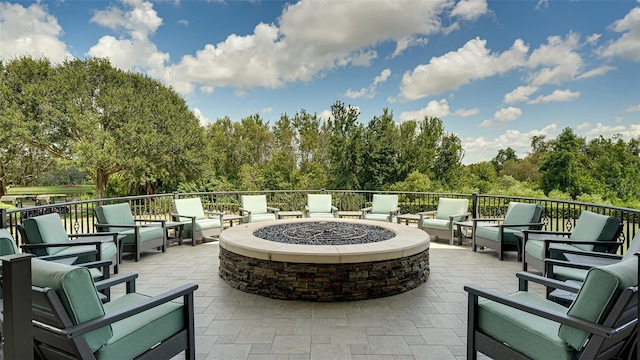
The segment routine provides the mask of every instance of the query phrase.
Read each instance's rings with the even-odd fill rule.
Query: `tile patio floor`
[[[335,359],[374,360],[465,359],[467,297],[462,286],[473,283],[505,293],[517,290],[516,272],[522,267],[513,254],[509,254],[504,261],[498,261],[496,253],[491,250],[472,252],[469,245],[451,246],[443,242],[431,242],[430,263],[431,273],[428,281],[417,289],[392,297],[352,302],[322,303],[276,300],[246,293],[230,288],[218,275],[218,242],[212,242],[196,245],[173,245],[164,253],[146,253],[138,264],[126,258],[121,267],[121,273],[138,272],[137,292],[154,295],[188,282],[198,283],[199,287],[195,294],[196,358],[206,360],[212,359],[229,360],[314,360]],[[123,290],[114,288],[114,297]],[[539,292],[543,289],[532,289]]]

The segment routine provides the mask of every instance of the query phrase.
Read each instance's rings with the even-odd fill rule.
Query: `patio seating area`
[[[209,242],[197,246],[171,245],[166,253],[145,253],[141,262],[126,261],[122,263],[121,273],[135,272],[139,274],[136,291],[150,295],[155,295],[187,283],[198,283],[195,294],[196,359],[291,359],[356,359],[360,360],[413,359],[464,359],[466,350],[467,296],[463,288],[467,283],[504,293],[516,291],[518,284],[515,273],[522,268],[514,253],[505,253],[505,261],[497,261],[497,253],[491,250],[471,252],[469,243],[459,246],[432,242],[430,251],[431,273],[427,282],[415,289],[399,295],[371,300],[327,303],[278,300],[250,294],[231,288],[219,277],[218,242]],[[124,288],[112,288],[112,297],[116,298],[124,293]],[[534,288],[530,290],[544,295],[544,288]]]

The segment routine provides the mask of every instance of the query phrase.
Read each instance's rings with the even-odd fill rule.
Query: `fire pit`
[[[413,289],[426,281],[429,274],[429,235],[422,230],[399,224],[349,219],[291,219],[247,224],[231,227],[220,234],[220,276],[231,286],[243,291],[279,299],[290,299],[320,301],[339,301],[369,299],[397,294]]]

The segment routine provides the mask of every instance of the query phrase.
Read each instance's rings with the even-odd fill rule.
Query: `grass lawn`
[[[33,195],[56,194],[64,194],[68,196],[72,196],[86,194],[95,194],[95,185],[74,185],[64,186],[60,186],[53,186],[31,187],[13,187],[9,188],[6,195]]]

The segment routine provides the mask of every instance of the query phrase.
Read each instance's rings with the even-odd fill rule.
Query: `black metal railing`
[[[469,200],[471,213],[474,218],[501,217],[505,215],[509,202],[513,201],[540,204],[543,208],[542,220],[545,224],[544,229],[550,231],[570,231],[574,228],[579,215],[586,210],[618,218],[623,222],[623,230],[620,237],[627,245],[639,230],[640,222],[640,210],[597,204],[541,198],[534,198],[480,194],[439,193],[423,192],[391,192],[369,191],[331,190],[269,190],[265,191],[242,191],[175,193],[144,196],[134,196],[104,199],[68,202],[6,210],[3,220],[20,245],[21,239],[15,228],[25,218],[52,212],[59,213],[68,231],[75,233],[95,232],[94,221],[94,210],[98,205],[125,202],[130,204],[134,217],[153,219],[169,219],[172,198],[200,197],[205,209],[219,211],[229,214],[238,214],[242,195],[265,194],[269,205],[285,211],[303,210],[306,203],[306,196],[310,193],[323,193],[332,194],[333,204],[341,210],[359,210],[370,205],[374,193],[397,194],[402,213],[416,213],[422,211],[436,210],[439,197],[454,198],[465,198]]]

